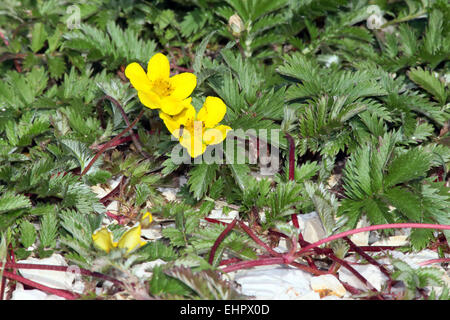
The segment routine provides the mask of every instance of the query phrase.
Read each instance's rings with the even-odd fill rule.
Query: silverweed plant
[[[250,299],[227,274],[261,266],[290,266],[311,274],[335,276],[354,299],[449,299],[448,283],[444,281],[450,253],[449,142],[450,4],[443,0],[370,1],[366,0],[216,0],[92,1],[1,1],[0,6],[0,221],[0,299],[11,299],[18,283],[68,299],[225,299]],[[21,269],[50,270],[83,275],[84,291],[55,289],[23,276]],[[315,211],[325,232],[319,241],[308,241],[298,219]],[[419,269],[391,256],[392,251],[415,254],[424,250],[436,252],[436,259],[424,262]],[[356,263],[373,265],[388,279],[380,290],[352,266]],[[42,259],[61,255],[67,265],[30,264],[28,258]],[[402,245],[374,245],[372,239],[388,240],[399,232],[406,237]],[[339,271],[344,269],[365,285],[363,290],[339,279]],[[146,263],[154,263],[148,276],[137,276],[135,270]],[[366,245],[356,244],[351,235],[369,233]],[[381,257],[389,257],[389,265],[380,262]]]

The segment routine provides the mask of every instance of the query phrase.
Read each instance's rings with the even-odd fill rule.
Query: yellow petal
[[[170,74],[170,64],[168,58],[164,55],[160,53],[157,53],[150,59],[148,64],[147,73],[149,80],[152,81],[157,80],[155,79],[169,80]]]
[[[205,122],[205,128],[213,128],[222,120],[226,113],[226,106],[224,102],[220,98],[208,96],[205,101],[197,116],[197,120]]]
[[[224,125],[220,125],[213,128],[207,129],[204,134],[203,137],[203,141],[208,145],[212,145],[220,143],[225,139],[228,131],[232,130],[232,128],[228,126]]]
[[[130,229],[125,232],[119,240],[118,243],[118,248],[123,248],[127,249],[126,253],[128,253],[134,249],[138,246],[141,246],[141,226],[142,225],[138,224],[137,225]]]
[[[171,97],[163,97],[165,98],[161,99],[160,106],[161,111],[169,115],[176,115],[180,113],[186,106],[186,105],[183,101],[175,99]]]
[[[129,79],[134,88],[138,91],[145,91],[147,92],[151,90],[151,83],[144,70],[138,63],[134,62],[133,62],[126,67],[125,72],[126,77]]]
[[[149,227],[153,220],[153,217],[151,213],[147,211],[142,217],[140,220],[140,223],[144,228]]]
[[[138,91],[138,95],[139,99],[143,105],[151,109],[155,109],[159,108],[161,104],[161,100],[158,95],[150,91],[151,92],[148,92]]]
[[[189,97],[197,85],[197,81],[196,77],[193,73],[189,73],[185,72],[180,74],[175,75],[168,80],[170,84],[173,89],[171,96],[177,99],[183,100]]]
[[[102,228],[97,230],[96,230],[92,236],[93,241],[95,246],[109,253],[111,249],[115,247],[113,241],[113,237],[111,231],[110,231],[105,227]]]
[[[160,111],[159,116],[164,122],[169,131],[173,134],[174,137],[178,139],[180,135],[179,134],[179,130],[181,126],[185,126],[189,121],[194,119],[196,114],[195,108],[189,103],[186,108],[177,115],[171,116],[165,113]]]
[[[195,134],[192,132],[190,132],[186,127],[183,131],[183,135],[181,136],[179,140],[181,145],[186,148],[189,154],[192,158],[196,158],[198,156],[204,153],[206,149],[206,144],[203,143],[202,136],[201,134]],[[195,129],[195,124],[194,127]]]

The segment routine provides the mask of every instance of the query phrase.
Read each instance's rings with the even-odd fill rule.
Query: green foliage
[[[34,225],[28,221],[24,220],[20,225],[20,241],[22,245],[26,248],[30,247],[35,241],[36,239],[36,230]]]
[[[123,30],[111,21],[106,24],[106,32],[88,25],[81,25],[81,30],[75,30],[69,33],[65,34],[66,42],[67,47],[75,50],[79,50],[83,52],[89,52],[89,58],[93,60],[102,60],[102,64],[109,69],[113,69],[126,61],[130,62],[135,60],[143,63],[148,61],[148,57],[153,55],[156,47],[156,43],[152,41],[144,42],[138,38],[138,34],[134,30],[130,29]]]
[[[403,282],[406,288],[402,299],[409,300],[420,298],[420,291],[424,290],[424,288],[430,286],[443,288],[440,298],[445,299],[446,295],[448,298],[448,288],[442,279],[443,273],[441,270],[431,267],[423,267],[415,269],[410,266],[406,263],[400,260],[395,260],[392,262],[395,270],[393,274],[393,279],[398,280]]]
[[[339,210],[340,215],[344,215],[348,218],[347,227],[354,228],[360,217],[365,214],[373,224],[391,223],[398,221],[426,223],[443,223],[442,217],[448,215],[448,209],[443,209],[442,204],[431,199],[427,200],[431,191],[436,192],[442,188],[439,184],[425,179],[428,171],[432,166],[431,157],[427,151],[419,147],[406,150],[395,146],[395,137],[390,135],[386,135],[377,144],[362,146],[348,159],[344,172],[344,186],[346,198],[341,203]],[[417,249],[423,249],[431,238],[433,232],[418,230],[414,230],[411,235],[411,243]]]
[[[179,280],[185,285],[195,292],[199,299],[204,300],[234,300],[242,298],[232,284],[221,279],[218,274],[210,270],[205,270],[195,273],[189,268],[178,267],[165,272],[170,276]]]

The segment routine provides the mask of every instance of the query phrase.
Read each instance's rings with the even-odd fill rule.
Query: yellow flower
[[[138,63],[134,62],[128,65],[125,70],[125,74],[138,93],[138,96],[143,105],[151,109],[160,109],[165,113],[169,115],[175,115],[181,112],[191,102],[192,98],[188,98],[195,88],[197,83],[196,76],[192,73],[185,72],[170,77],[170,63],[166,56],[158,52],[148,61],[147,74],[144,70]]]
[[[140,221],[141,224],[144,228],[149,227],[153,220],[153,217],[151,213],[147,211],[141,218]]]
[[[146,243],[145,241],[141,241],[141,225],[137,224],[132,228],[126,231],[121,237],[118,242],[113,242],[113,236],[111,231],[105,227],[96,230],[92,236],[93,241],[95,246],[104,251],[108,253],[113,249],[118,248],[123,249],[127,249],[126,254],[127,254],[136,248],[145,245]]]
[[[92,236],[93,241],[96,246],[100,249],[109,253],[111,249],[115,248],[118,244],[113,242],[113,236],[110,230],[109,230],[105,227],[102,228],[97,230],[96,230]]]
[[[220,98],[214,97],[207,97],[201,109],[196,113],[195,108],[190,104],[181,112],[174,116],[169,115],[160,111],[160,117],[164,122],[166,126],[173,136],[179,139],[181,145],[186,148],[191,157],[194,158],[204,153],[206,149],[207,145],[212,145],[220,143],[224,140],[229,130],[233,130],[229,126],[223,125],[218,125],[225,115],[226,111],[226,105]]]

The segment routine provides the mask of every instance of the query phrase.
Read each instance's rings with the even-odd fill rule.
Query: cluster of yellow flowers
[[[197,84],[197,78],[193,73],[185,72],[170,77],[170,62],[164,54],[157,53],[149,60],[147,72],[136,62],[129,64],[124,73],[138,93],[139,98],[143,105],[151,109],[159,109],[159,115],[172,135],[179,140],[180,144],[187,149],[190,156],[194,158],[204,153],[207,146],[222,143],[231,127],[219,124],[226,114],[226,105],[220,98],[208,96],[198,114],[192,104],[191,95]],[[115,248],[126,249],[126,254],[144,245],[146,242],[141,241],[141,223],[145,228],[152,223],[152,214],[147,212],[135,226],[124,233],[118,241],[114,243],[112,232],[105,227],[96,230],[92,236],[93,242],[96,247],[108,253]]]
[[[126,231],[120,238],[117,242],[113,242],[113,235],[111,231],[106,227],[99,228],[93,233],[92,238],[94,245],[98,248],[108,253],[112,250],[117,248],[122,249],[126,249],[126,255],[132,251],[146,244],[146,242],[141,240],[141,223],[145,227],[151,224],[153,220],[153,216],[150,212],[146,212],[135,226]]]
[[[126,67],[125,74],[138,93],[139,98],[143,105],[151,109],[158,109],[160,117],[173,136],[178,139],[181,145],[186,148],[192,159],[205,152],[207,145],[222,143],[231,127],[218,124],[224,118],[226,111],[226,105],[220,98],[208,96],[198,114],[192,104],[192,100],[190,96],[197,84],[197,78],[193,73],[185,72],[170,77],[170,64],[168,58],[161,53],[157,53],[149,60],[147,72],[136,62],[130,64]]]

